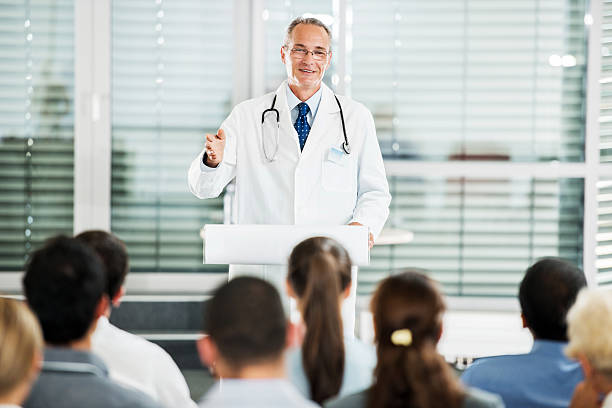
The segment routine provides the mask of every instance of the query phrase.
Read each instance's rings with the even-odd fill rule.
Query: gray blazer
[[[24,408],[128,408],[162,408],[156,402],[142,392],[120,386],[109,379],[106,366],[100,359],[90,352],[73,350],[68,348],[47,348],[41,373],[24,404]]]

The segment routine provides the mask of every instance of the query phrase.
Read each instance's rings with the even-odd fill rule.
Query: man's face
[[[325,72],[331,62],[330,41],[326,31],[321,27],[309,24],[299,24],[294,29],[286,47],[281,47],[281,58],[286,67],[289,84],[304,89],[318,89]],[[298,52],[292,52],[292,50],[301,49],[311,51],[328,52],[327,56],[320,60],[316,59],[309,51],[304,57],[300,56]]]

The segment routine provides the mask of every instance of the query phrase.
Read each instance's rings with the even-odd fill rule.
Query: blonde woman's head
[[[34,315],[25,304],[16,300],[0,297],[0,400],[12,394],[21,387],[27,392],[30,384],[39,370],[43,344],[42,336],[38,321]]]
[[[612,378],[612,340],[610,336],[612,332],[612,292],[592,289],[584,289],[579,294],[575,303],[567,315],[569,344],[566,349],[566,353],[569,357],[577,359],[586,358],[593,367],[607,376]]]

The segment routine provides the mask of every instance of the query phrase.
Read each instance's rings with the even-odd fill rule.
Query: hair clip
[[[399,346],[404,346],[406,347],[412,345],[412,332],[408,329],[400,329],[394,331],[391,335],[391,341],[394,345]]]

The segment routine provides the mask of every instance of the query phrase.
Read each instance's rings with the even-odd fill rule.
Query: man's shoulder
[[[268,92],[266,94],[239,102],[234,108],[234,111],[240,111],[245,110],[249,111],[255,107],[260,108],[258,107],[265,106],[271,107],[275,94],[275,92]],[[275,102],[278,104],[278,101]],[[278,107],[278,105],[275,106]]]
[[[50,374],[43,372],[34,385],[30,394],[24,406],[26,408],[36,408],[50,406],[61,408],[73,408],[86,406],[95,408],[99,407],[112,408],[134,407],[139,408],[159,408],[158,404],[147,395],[139,391],[121,386],[108,378],[90,374],[64,374],[56,373]]]
[[[479,358],[463,372],[461,378],[464,383],[476,385],[483,382],[497,381],[500,373],[505,372],[510,369],[521,370],[533,364],[533,360],[529,354],[519,354],[515,355],[502,355]]]
[[[345,107],[358,112],[365,112],[370,113],[370,110],[362,103],[356,100],[349,96],[343,95],[335,94],[344,110]]]
[[[145,339],[139,336],[126,331],[110,323],[109,323],[105,329],[100,332],[96,331],[93,341],[93,352],[106,355],[105,350],[113,351],[113,354],[119,355],[137,360],[141,365],[143,361],[165,362],[172,359],[165,350],[156,344]],[[145,360],[142,356],[146,356]]]

